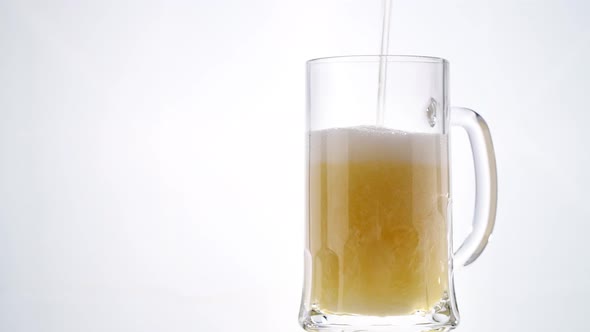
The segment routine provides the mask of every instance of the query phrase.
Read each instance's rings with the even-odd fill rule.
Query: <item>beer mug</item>
[[[299,321],[303,328],[309,331],[447,331],[457,326],[459,317],[453,287],[453,268],[469,265],[483,252],[494,226],[497,196],[496,164],[490,132],[482,117],[470,109],[449,107],[449,63],[441,58],[414,56],[344,56],[309,60],[307,65],[307,194],[305,264],[305,278]],[[476,175],[475,208],[472,230],[457,251],[453,250],[452,239],[449,161],[449,133],[452,126],[463,128],[467,133],[471,144]],[[381,75],[387,79],[379,81]]]

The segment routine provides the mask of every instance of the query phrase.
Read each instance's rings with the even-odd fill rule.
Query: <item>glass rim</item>
[[[307,65],[330,63],[344,63],[367,62],[380,62],[382,57],[386,57],[388,63],[396,62],[397,63],[420,63],[443,64],[448,64],[448,62],[445,58],[431,56],[411,55],[391,55],[351,55],[335,56],[323,57],[311,59],[306,62]]]

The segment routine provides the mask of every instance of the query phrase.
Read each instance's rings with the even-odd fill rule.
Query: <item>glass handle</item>
[[[472,109],[453,107],[451,111],[451,125],[463,128],[467,133],[470,141],[474,163],[476,188],[475,193],[475,209],[471,232],[464,241],[454,255],[454,267],[460,267],[467,266],[477,259],[483,251],[493,230],[495,222],[497,202],[497,176],[495,155],[492,140],[489,129],[484,119]]]

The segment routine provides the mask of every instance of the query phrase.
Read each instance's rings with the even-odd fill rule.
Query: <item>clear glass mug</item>
[[[480,255],[487,243],[495,222],[497,191],[495,158],[489,129],[481,116],[467,108],[449,108],[449,63],[441,58],[414,56],[345,56],[310,60],[307,64],[307,211],[304,290],[299,318],[300,323],[307,331],[447,331],[457,326],[459,318],[453,286],[453,266],[467,266]],[[476,200],[472,231],[457,251],[453,251],[452,239],[449,161],[449,128],[456,125],[467,131],[472,147],[476,177]],[[386,69],[385,84],[379,83],[380,67]],[[382,97],[378,97],[378,90],[383,91]]]

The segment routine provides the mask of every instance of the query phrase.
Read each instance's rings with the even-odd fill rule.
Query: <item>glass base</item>
[[[311,310],[302,312],[300,319],[300,324],[306,331],[337,332],[383,332],[387,331],[396,332],[445,332],[454,329],[458,324],[458,317],[454,313],[450,306],[448,301],[443,301],[428,312],[418,311],[411,315],[397,316],[370,316],[346,314],[342,314],[324,313],[317,309],[313,308]]]

